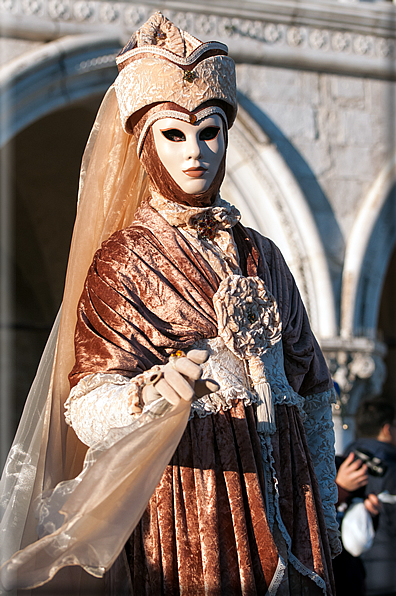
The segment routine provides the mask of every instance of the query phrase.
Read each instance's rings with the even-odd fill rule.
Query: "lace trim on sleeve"
[[[139,389],[144,383],[144,373],[133,379],[128,378],[118,374],[98,373],[83,378],[71,391],[64,405],[66,423],[71,426],[84,444],[90,446],[105,437],[110,428],[122,427],[131,424],[135,417],[141,413],[142,409],[139,405]]]
[[[242,359],[237,358],[225,344],[221,336],[211,339],[200,340],[192,346],[197,349],[205,349],[209,351],[209,359],[203,366],[202,378],[211,378],[219,383],[220,391],[208,395],[193,402],[191,409],[191,417],[195,414],[201,418],[216,413],[221,409],[225,411],[231,408],[233,400],[239,399],[243,400],[245,407],[258,402],[258,395],[250,386],[250,382]],[[268,379],[271,385],[272,395],[275,405],[296,405],[301,415],[305,416],[303,408],[304,399],[294,391],[288,383],[284,372],[282,343],[278,342],[265,356],[265,361]]]
[[[245,406],[255,403],[258,397],[248,389],[248,383],[243,362],[236,357],[225,345],[223,341],[220,337],[215,337],[217,338],[201,340],[194,344],[194,348],[208,350],[209,356],[207,362],[202,365],[203,372],[201,378],[211,378],[220,384],[220,390],[216,392],[205,396],[197,400],[192,403],[190,419],[194,414],[201,418],[217,413],[221,410],[225,411],[231,408],[234,400],[240,399],[244,401]]]
[[[306,432],[308,445],[318,481],[322,500],[323,508],[333,558],[341,552],[340,534],[336,520],[336,505],[338,497],[337,487],[335,481],[336,474],[334,446],[335,442],[334,429],[330,401],[327,404],[315,409],[309,408],[305,419],[303,422]],[[319,394],[315,402],[324,404],[329,397],[326,398],[323,394]]]

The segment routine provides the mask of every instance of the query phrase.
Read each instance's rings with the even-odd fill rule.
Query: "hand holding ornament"
[[[194,349],[189,351],[185,356],[183,352],[178,352],[170,357],[168,363],[157,373],[153,373],[153,377],[151,381],[147,383],[143,389],[142,396],[144,404],[147,405],[161,397],[165,398],[168,402],[174,405],[178,404],[181,398],[187,401],[192,401],[210,393],[218,391],[219,387],[218,383],[210,379],[201,379],[202,373],[202,365],[208,358],[208,351]]]

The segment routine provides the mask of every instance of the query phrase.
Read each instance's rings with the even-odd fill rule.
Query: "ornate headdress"
[[[237,112],[235,69],[234,61],[228,55],[228,48],[224,44],[214,41],[204,43],[177,27],[159,12],[156,12],[132,37],[120,53],[116,60],[119,70],[119,74],[114,84],[119,106],[121,122],[125,131],[130,133],[142,110],[159,102],[171,102],[191,112],[197,109],[201,104],[213,100],[218,100],[224,102],[227,114],[228,126],[232,125]]]
[[[236,115],[236,86],[234,61],[227,55],[228,49],[224,44],[214,41],[204,43],[177,27],[158,11],[132,36],[117,58],[119,73],[114,85],[119,108],[121,124],[125,132],[134,135],[137,146],[137,154],[150,178],[151,192],[158,192],[169,200],[185,204],[199,206],[209,205],[215,200],[225,174],[225,154],[211,186],[203,193],[188,196],[176,183],[158,158],[150,126],[157,120],[170,117],[194,124],[214,114],[220,115],[224,122],[225,132],[232,124]]]

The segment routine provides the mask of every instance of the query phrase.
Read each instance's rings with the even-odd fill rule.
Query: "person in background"
[[[340,456],[336,456],[336,463],[337,471],[336,482],[338,490],[337,516],[340,526],[344,515],[353,498],[361,496],[364,497],[365,488],[368,482],[368,469],[366,464],[363,464],[361,460],[356,458],[352,451],[346,458]],[[366,596],[365,581],[365,571],[363,563],[360,557],[355,557],[343,548],[342,553],[333,560],[333,568],[335,580],[337,596]],[[364,499],[364,504],[369,513],[376,519],[382,505],[375,494],[370,494]]]
[[[353,452],[350,452],[346,458],[342,462],[338,469],[336,480],[338,491],[338,505],[344,502],[356,491],[364,487],[368,484],[368,472],[367,467],[361,460],[356,458]],[[375,494],[371,493],[367,497],[364,502],[366,508],[371,515],[375,516],[379,513],[380,505],[378,498]]]
[[[366,507],[372,514],[378,512],[379,502],[374,497],[380,494],[381,505],[373,545],[369,550],[361,555],[366,574],[366,596],[396,596],[396,506],[395,502],[396,488],[396,428],[395,409],[390,400],[382,398],[363,401],[358,408],[355,419],[357,439],[348,448],[346,453],[347,457],[337,476],[337,482],[344,490],[353,487],[344,481],[347,476],[357,486],[365,486],[364,492]],[[355,451],[368,453],[380,460],[385,472],[381,475],[367,473],[367,466],[363,465],[359,468],[360,463],[355,459]],[[358,592],[349,592],[350,595]],[[337,595],[342,593],[337,590]]]

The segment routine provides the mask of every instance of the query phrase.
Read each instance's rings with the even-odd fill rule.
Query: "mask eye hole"
[[[208,126],[201,131],[199,135],[199,139],[203,141],[207,141],[212,140],[216,138],[220,130],[220,127],[214,126]]]
[[[175,142],[179,142],[187,140],[183,132],[177,129],[167,129],[169,130],[165,130],[161,131],[162,135],[167,139],[170,141]]]

